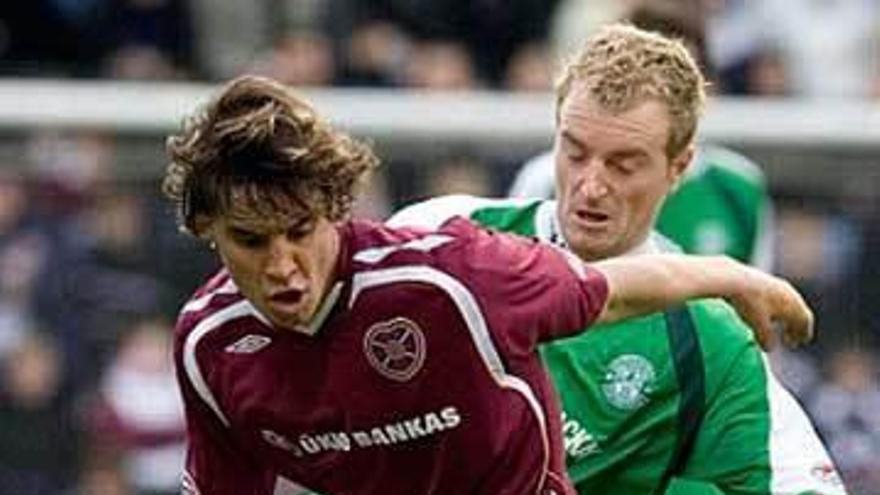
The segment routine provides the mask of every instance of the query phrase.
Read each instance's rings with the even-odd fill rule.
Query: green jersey
[[[668,312],[592,329],[575,337],[542,345],[540,352],[561,395],[566,456],[570,475],[581,494],[662,494],[673,477],[713,483],[727,494],[750,494],[845,493],[826,452],[801,408],[773,377],[751,333],[728,305],[718,300],[701,300]],[[565,246],[557,222],[555,202],[546,200],[492,200],[462,196],[450,196],[407,207],[389,220],[390,225],[437,227],[456,214],[500,231],[516,233]],[[670,249],[671,244],[655,234],[634,252],[657,252]]]
[[[764,269],[769,269],[772,255],[771,234],[771,205],[764,175],[756,165],[741,155],[719,147],[704,146],[699,148],[694,162],[676,191],[665,199],[657,220],[657,229],[682,247],[686,252],[705,254],[726,254]]]

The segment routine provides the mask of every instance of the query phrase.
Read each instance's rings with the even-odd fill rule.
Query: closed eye
[[[561,148],[563,153],[569,158],[576,161],[581,160],[586,157],[586,150],[582,143],[573,138],[568,132],[562,130],[561,137]]]
[[[314,222],[311,218],[306,218],[295,223],[288,228],[286,232],[288,239],[295,241],[303,238],[310,234],[314,229]]]
[[[236,228],[230,228],[230,238],[236,243],[247,248],[257,248],[266,245],[268,241],[268,236],[266,235]]]

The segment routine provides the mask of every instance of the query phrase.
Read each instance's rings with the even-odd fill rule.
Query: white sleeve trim
[[[221,327],[223,323],[239,317],[249,315],[254,317],[254,310],[251,304],[246,300],[242,300],[210,316],[199,322],[186,338],[183,347],[183,362],[185,373],[193,387],[201,399],[210,407],[225,426],[229,427],[230,423],[218,404],[212,392],[208,386],[201,371],[196,354],[197,346],[201,339],[214,330]]]

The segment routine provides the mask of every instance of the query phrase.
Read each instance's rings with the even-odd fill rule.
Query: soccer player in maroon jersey
[[[767,342],[772,338],[771,319],[786,323],[786,338],[797,343],[812,336],[812,314],[788,283],[725,259],[662,255],[618,259],[587,266],[546,245],[481,230],[463,219],[453,219],[435,232],[400,230],[348,218],[358,184],[378,162],[369,147],[330,127],[313,109],[285,87],[268,79],[245,77],[233,81],[168,140],[170,162],[163,186],[187,231],[213,244],[224,266],[183,307],[176,328],[175,359],[188,422],[188,452],[183,492],[207,495],[253,495],[295,493],[411,495],[418,494],[572,494],[563,465],[558,409],[553,390],[534,350],[539,341],[563,337],[593,323],[653,312],[691,297],[726,296]]]

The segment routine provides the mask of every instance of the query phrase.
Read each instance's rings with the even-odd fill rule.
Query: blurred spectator
[[[832,356],[828,369],[829,381],[819,388],[810,404],[810,409],[818,427],[825,437],[828,445],[853,493],[869,495],[880,493],[880,399],[880,386],[876,361],[869,351],[859,348],[848,348],[837,352]]]
[[[399,27],[386,20],[367,21],[355,27],[347,39],[347,43],[340,49],[341,81],[344,85],[362,86],[390,86],[398,84],[402,76],[406,57],[410,50],[411,40]]]
[[[192,44],[193,29],[187,0],[101,0],[104,2],[102,31],[107,40],[108,45],[106,51],[108,73],[111,77],[119,75],[155,79],[174,74],[179,71],[188,72],[193,65]],[[117,74],[114,69],[123,71]]]
[[[783,97],[792,95],[793,89],[782,54],[777,50],[768,48],[753,55],[746,68],[745,81],[748,93],[755,96],[770,97]]]
[[[247,72],[268,76],[290,85],[299,86],[327,86],[333,84],[335,77],[335,65],[331,43],[324,35],[316,32],[299,31],[282,36],[269,51],[261,55],[249,68]]]
[[[189,0],[189,7],[192,13],[194,40],[193,50],[199,61],[198,66],[201,73],[212,79],[226,79],[241,73],[243,69],[251,64],[254,54],[265,48],[271,33],[271,18],[269,10],[261,7],[263,2],[228,0]]]
[[[81,131],[62,132],[50,130],[41,130],[33,133],[28,139],[26,145],[26,156],[32,168],[37,183],[34,190],[39,200],[34,202],[40,209],[39,213],[45,218],[68,218],[78,212],[89,200],[95,189],[101,182],[109,182],[116,156],[113,140],[109,135],[97,132]]]
[[[450,158],[434,163],[426,170],[424,190],[427,197],[437,197],[452,194],[463,194],[481,197],[494,196],[495,190],[489,176],[489,165],[473,157],[464,155]]]
[[[550,38],[553,48],[555,63],[562,64],[565,57],[577,52],[581,45],[603,24],[621,19],[630,7],[630,0],[560,0],[559,4],[552,15],[550,23]]]
[[[127,190],[120,185],[107,184],[95,191],[90,206],[66,224],[61,246],[64,251],[54,260],[56,277],[53,303],[59,316],[56,325],[64,325],[77,341],[69,343],[78,360],[80,380],[90,384],[107,360],[107,353],[129,324],[164,307],[165,287],[156,274],[155,258],[161,254],[153,252],[149,238],[149,218],[144,197],[135,190]]]
[[[404,85],[422,89],[445,90],[461,90],[474,89],[477,83],[473,69],[473,61],[469,53],[462,44],[451,41],[434,40],[415,43],[409,54],[404,74]]]
[[[844,284],[857,270],[855,263],[858,259],[861,237],[858,226],[848,216],[815,211],[786,203],[780,210],[777,234],[779,241],[779,272],[788,277],[804,283],[834,287]]]
[[[185,425],[182,406],[176,385],[171,358],[171,326],[160,319],[145,319],[134,324],[124,336],[100,383],[98,400],[90,414],[92,448],[105,455],[116,452],[121,457],[127,482],[141,495],[169,495],[177,493],[185,449],[184,440]]]
[[[116,48],[105,58],[102,70],[103,76],[114,79],[129,80],[161,80],[176,79],[182,77],[182,73],[176,68],[170,60],[154,47],[143,45],[130,44]]]
[[[17,346],[32,325],[33,315],[38,312],[39,280],[46,275],[51,242],[44,228],[33,217],[28,198],[28,186],[24,180],[16,177],[0,177],[0,360],[8,352]]]
[[[861,227],[846,214],[835,213],[829,205],[822,207],[817,200],[808,207],[795,198],[792,202],[783,197],[779,197],[778,221],[776,225],[777,249],[777,266],[779,274],[792,280],[804,294],[814,310],[820,330],[817,335],[816,343],[819,348],[836,347],[841,341],[857,338],[858,312],[843,308],[854,308],[858,302],[855,287],[855,281],[858,275],[858,262],[863,241]]]
[[[107,456],[99,456],[89,461],[80,473],[76,495],[135,495],[127,481],[122,464],[118,458]]]
[[[512,91],[550,91],[553,86],[553,73],[554,69],[551,56],[545,43],[529,43],[519,48],[513,55],[506,69],[504,84],[505,89]]]
[[[558,0],[368,0],[335,0],[329,9],[328,23],[335,37],[349,39],[353,34],[360,35],[364,27],[371,27],[367,30],[374,38],[371,43],[397,47],[399,38],[396,33],[403,33],[406,38],[431,46],[438,42],[459,45],[471,62],[470,71],[482,86],[497,87],[502,84],[508,63],[519,48],[527,44],[546,40],[549,19]],[[389,56],[382,56],[380,52],[371,51],[373,60],[395,61],[399,50],[388,50]],[[384,63],[372,66],[379,69],[380,80],[387,79],[389,65]],[[361,58],[343,51],[342,60],[350,60],[355,63]],[[351,47],[364,46],[364,42],[351,37],[354,42]],[[386,26],[383,31],[372,27]],[[393,25],[393,32],[386,28]]]
[[[786,85],[796,96],[862,98],[871,97],[880,76],[878,44],[880,40],[880,4],[870,0],[728,0],[713,2],[710,33],[712,37],[713,56],[725,75],[726,87],[730,92],[754,93],[757,89],[748,83],[764,80],[756,75],[768,71],[760,65],[770,64],[777,83],[779,70],[784,69]]]
[[[695,59],[705,77],[711,84],[716,78],[715,68],[709,56],[707,44],[706,22],[703,15],[702,2],[707,0],[626,0],[629,6],[621,12],[621,17],[626,19],[642,29],[659,32],[682,40]]]
[[[72,485],[75,475],[78,444],[78,436],[67,398],[62,392],[61,355],[49,340],[29,329],[26,336],[0,364],[2,392],[0,398],[0,495],[45,495],[56,494]]]

